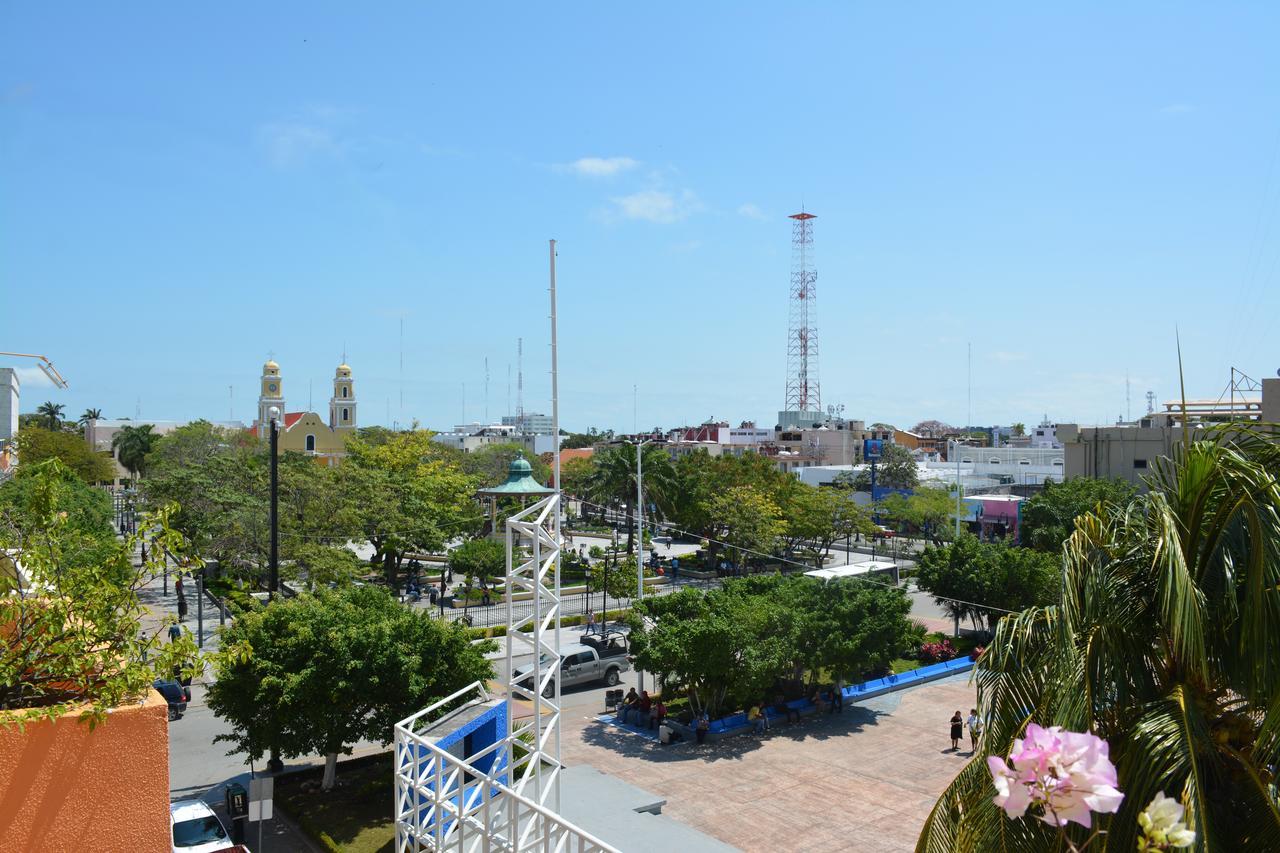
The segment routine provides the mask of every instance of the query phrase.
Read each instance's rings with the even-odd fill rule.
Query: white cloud
[[[742,216],[753,219],[760,220],[768,219],[763,211],[754,203],[744,203],[737,208],[737,213]]]
[[[683,190],[679,195],[659,190],[645,190],[628,195],[611,199],[615,207],[615,213],[623,218],[647,221],[659,224],[670,224],[683,220],[702,207],[695,194],[688,190]]]
[[[301,165],[316,157],[331,157],[341,155],[343,148],[330,130],[317,124],[294,120],[265,123],[258,130],[258,139],[274,166],[285,168]]]
[[[1186,103],[1173,103],[1160,108],[1159,113],[1166,115],[1176,115],[1189,113],[1194,111],[1194,106]]]
[[[559,165],[557,169],[575,174],[581,177],[598,178],[611,177],[634,168],[639,165],[638,161],[628,157],[611,157],[607,158],[593,157],[584,157],[570,163]]]

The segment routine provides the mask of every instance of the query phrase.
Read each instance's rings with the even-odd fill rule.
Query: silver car
[[[603,658],[596,648],[585,645],[572,645],[561,650],[562,659],[559,673],[561,689],[579,684],[600,681],[611,687],[618,684],[621,673],[630,670],[630,662],[623,648],[619,648],[615,654],[613,649],[607,647]],[[516,682],[529,691],[534,689],[532,664],[516,669]],[[554,683],[549,681],[543,691],[545,698],[553,695]]]

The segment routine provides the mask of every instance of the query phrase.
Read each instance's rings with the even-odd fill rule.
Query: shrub
[[[921,660],[927,663],[935,663],[953,660],[957,655],[955,648],[951,645],[950,641],[945,638],[937,642],[926,642],[921,645],[919,655]]]

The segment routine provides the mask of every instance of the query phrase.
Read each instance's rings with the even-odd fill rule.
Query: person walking
[[[589,611],[587,615],[585,635],[589,636],[596,632],[597,628],[596,623],[596,619],[594,611]]]
[[[983,724],[976,708],[972,708],[965,724],[969,730],[971,741],[971,751],[976,753],[978,741],[983,729]]]
[[[831,704],[828,713],[838,712],[843,714],[843,679],[837,679],[833,687]]]
[[[177,623],[170,625],[168,632],[170,643],[177,641],[181,636],[181,632],[182,630]]]
[[[950,721],[950,735],[952,743],[951,751],[959,751],[959,743],[963,735],[963,731],[964,719],[960,710],[956,710]]]

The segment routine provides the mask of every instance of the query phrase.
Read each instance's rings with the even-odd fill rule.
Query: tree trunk
[[[393,592],[395,591],[396,577],[396,562],[394,556],[391,552],[387,552],[383,557],[386,579],[389,589]]]
[[[627,501],[625,505],[626,507],[627,533],[627,555],[633,554],[635,528],[633,514],[634,505],[632,501]]]
[[[324,772],[322,780],[322,791],[328,791],[332,790],[335,784],[336,776],[337,752],[331,752],[326,755],[326,760]]]

